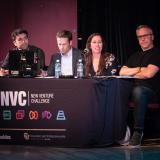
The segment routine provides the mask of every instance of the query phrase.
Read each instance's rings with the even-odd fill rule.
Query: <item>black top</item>
[[[40,69],[44,69],[45,65],[45,54],[43,50],[37,47],[29,45],[27,49],[28,51],[32,51],[32,52],[37,54],[37,73],[38,73]],[[9,53],[8,53],[3,62],[1,67],[8,70],[9,68]],[[16,48],[12,50],[17,50],[17,48]]]
[[[137,52],[130,57],[126,64],[126,66],[133,68],[136,67],[146,67],[150,64],[154,65],[160,68],[160,49],[156,48],[151,48],[153,49],[150,49],[146,51]],[[138,85],[141,85],[149,88],[156,92],[160,91],[160,84],[159,86],[160,78],[160,71],[158,72],[157,72],[155,76],[151,78],[147,79],[136,79],[136,83],[134,84]]]
[[[105,56],[105,66],[104,66],[102,71],[101,73],[97,73],[94,71],[93,64],[91,64],[89,68],[89,72],[90,76],[94,76],[96,75],[101,76],[105,76],[118,75],[118,61],[113,54],[109,53],[106,53]]]

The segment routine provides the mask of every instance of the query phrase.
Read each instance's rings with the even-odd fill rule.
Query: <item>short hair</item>
[[[17,28],[19,29],[15,29],[11,34],[11,37],[14,42],[15,40],[17,35],[22,34],[24,33],[24,35],[25,33],[28,38],[28,31],[24,29],[20,28]]]
[[[152,35],[153,33],[153,31],[151,27],[147,25],[139,25],[136,29],[136,31],[142,28],[146,28],[150,30]]]
[[[72,33],[70,31],[66,30],[62,30],[62,31],[57,32],[56,37],[59,38],[68,38],[69,41],[73,40],[72,39]]]

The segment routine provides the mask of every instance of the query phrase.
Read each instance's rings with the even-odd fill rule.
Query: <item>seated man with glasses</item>
[[[136,78],[131,97],[135,105],[134,116],[134,132],[130,141],[129,144],[132,147],[138,147],[141,145],[142,137],[143,137],[144,123],[146,109],[149,102],[153,97],[157,96],[160,89],[159,80],[160,82],[160,50],[155,47],[154,46],[154,37],[152,29],[147,25],[141,25],[137,27],[136,32],[137,37],[140,47],[141,47],[141,51],[137,52],[130,57],[125,65],[121,68],[120,73],[120,75],[127,76],[132,76]]]
[[[36,57],[37,65],[36,72],[37,73],[34,73],[38,75],[41,71],[41,70],[45,68],[45,54],[43,50],[42,49],[35,46],[29,44],[29,35],[27,30],[20,28],[16,29],[11,33],[11,35],[12,41],[15,47],[12,49],[15,51],[29,51],[34,52],[32,53],[36,55],[35,59]],[[8,53],[3,62],[1,65],[0,74],[3,75],[9,74],[9,53]]]

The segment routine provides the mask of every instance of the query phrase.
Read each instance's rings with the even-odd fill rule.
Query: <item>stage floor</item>
[[[87,148],[58,148],[50,146],[34,146],[14,145],[0,145],[0,160],[159,160],[160,158],[160,139],[146,139],[148,140],[144,140],[142,145],[141,148],[136,149],[132,149],[127,147],[123,147],[118,145],[109,146],[105,147]]]

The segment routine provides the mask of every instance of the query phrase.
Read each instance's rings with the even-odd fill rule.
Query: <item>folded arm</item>
[[[119,74],[122,76],[133,76],[137,74],[140,70],[140,67],[131,68],[126,66],[123,66],[120,70]]]
[[[139,79],[146,79],[151,78],[159,71],[159,67],[151,64],[150,64],[146,67],[138,67],[132,68],[125,66],[122,67],[120,71],[120,75],[123,76],[132,76]]]

